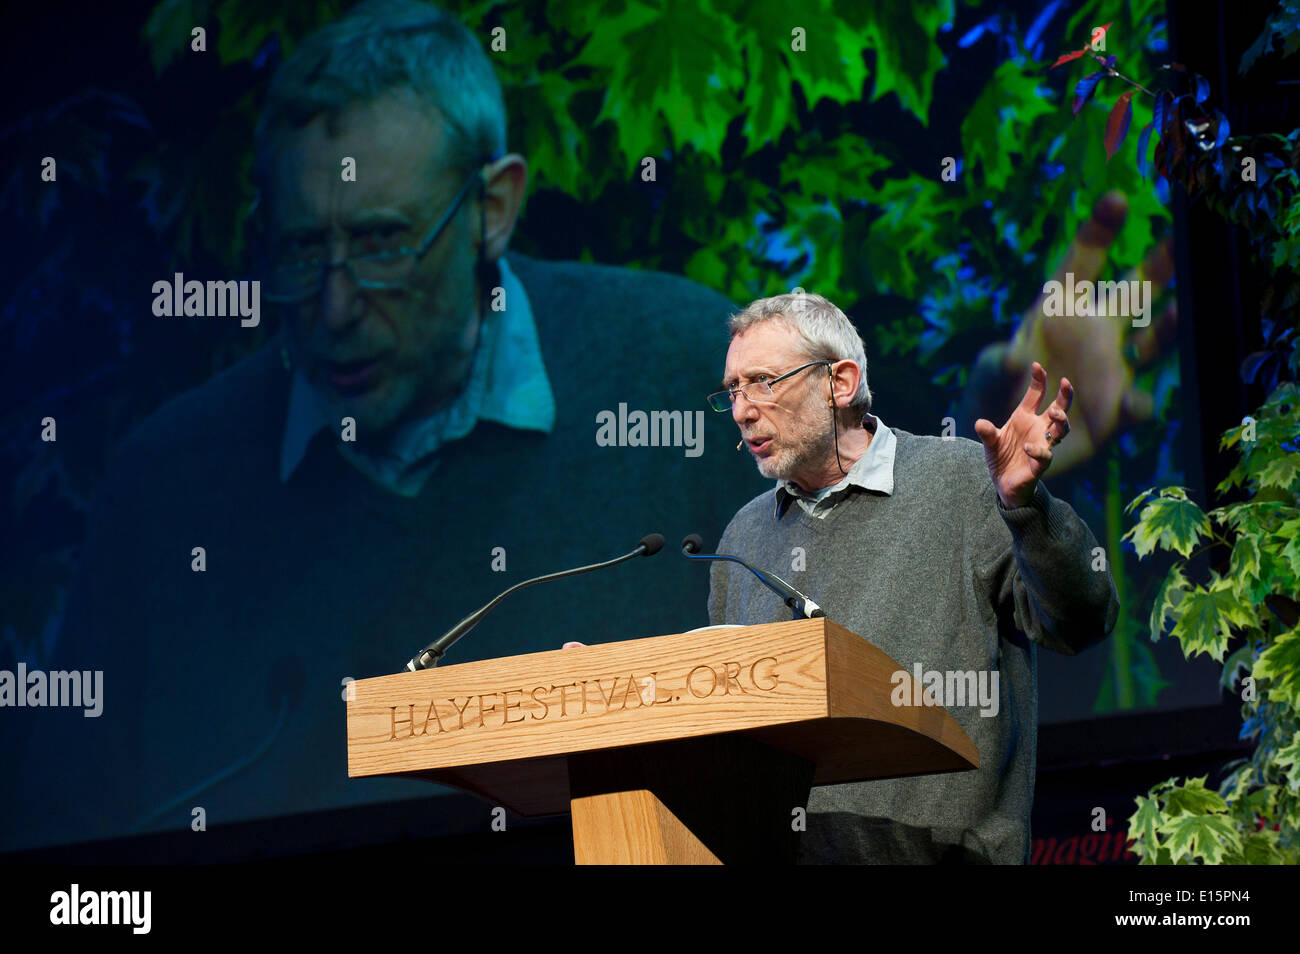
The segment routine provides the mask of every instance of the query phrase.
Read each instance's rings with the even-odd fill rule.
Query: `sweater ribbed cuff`
[[[1041,480],[1036,485],[1032,497],[1026,505],[1014,508],[1006,508],[998,496],[997,501],[998,508],[1014,537],[1018,538],[1037,529],[1046,529],[1052,537],[1059,538],[1066,535],[1067,527],[1058,508],[1052,506],[1054,501]]]

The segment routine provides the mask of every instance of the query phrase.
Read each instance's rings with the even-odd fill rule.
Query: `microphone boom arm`
[[[464,618],[443,635],[423,649],[405,665],[406,670],[414,672],[436,666],[448,649],[475,626],[486,614],[509,595],[523,588],[540,583],[610,567],[643,555],[651,555],[658,550],[658,546],[653,547],[643,540],[635,550],[611,560],[566,570],[533,578],[516,584],[500,594],[482,607]]]
[[[825,617],[825,613],[817,603],[801,593],[789,583],[773,573],[761,571],[735,556],[720,554],[702,554],[690,553],[683,547],[682,555],[691,560],[724,560],[734,562],[751,571],[759,580],[780,597],[785,605],[792,610],[794,619],[808,619]]]

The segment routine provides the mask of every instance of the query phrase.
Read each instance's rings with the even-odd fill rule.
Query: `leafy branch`
[[[1223,665],[1220,686],[1242,696],[1242,739],[1256,740],[1252,756],[1229,764],[1217,792],[1206,787],[1207,778],[1169,779],[1138,798],[1128,828],[1143,864],[1300,863],[1300,602],[1300,403],[1296,377],[1300,250],[1300,187],[1296,172],[1300,132],[1233,138],[1224,113],[1207,105],[1211,89],[1205,78],[1177,63],[1167,66],[1174,87],[1152,92],[1116,69],[1116,57],[1100,58],[1090,45],[1060,56],[1051,68],[1091,55],[1104,67],[1078,81],[1073,102],[1076,117],[1109,77],[1133,86],[1118,97],[1108,113],[1105,140],[1108,162],[1127,136],[1135,94],[1151,96],[1153,116],[1138,138],[1137,167],[1145,179],[1149,139],[1155,136],[1154,168],[1158,178],[1177,185],[1228,221],[1249,230],[1253,253],[1271,275],[1264,301],[1266,348],[1247,357],[1242,376],[1266,383],[1272,392],[1259,410],[1222,436],[1220,451],[1236,451],[1238,460],[1216,492],[1245,494],[1246,498],[1205,512],[1181,486],[1146,490],[1126,507],[1138,519],[1125,536],[1141,560],[1158,550],[1179,554],[1152,601],[1149,625],[1153,642],[1168,634],[1178,640],[1186,659],[1202,652]],[[1227,548],[1226,576],[1222,560],[1199,582],[1188,576],[1189,562],[1215,548]],[[1282,24],[1300,20],[1296,4],[1284,1],[1263,35],[1278,36]],[[1262,37],[1242,60],[1258,58]]]

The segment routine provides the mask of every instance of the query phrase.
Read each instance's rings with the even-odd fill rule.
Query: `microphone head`
[[[686,536],[682,541],[681,548],[683,553],[693,555],[701,552],[703,543],[703,538],[698,534],[693,533]]]
[[[643,556],[651,556],[657,553],[663,546],[665,539],[662,534],[656,533],[651,533],[643,537],[639,542],[638,546],[646,548]]]

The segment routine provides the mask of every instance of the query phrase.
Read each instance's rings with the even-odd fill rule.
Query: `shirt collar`
[[[446,442],[466,436],[481,418],[511,427],[551,432],[555,423],[556,405],[544,364],[533,312],[524,287],[503,257],[498,260],[505,308],[486,312],[482,340],[468,383],[454,403],[429,416],[400,426],[383,455],[362,454],[350,443],[340,443],[346,457],[358,468],[395,491],[408,495],[416,493],[433,467],[433,454]],[[325,402],[300,370],[295,372],[292,380],[280,461],[280,480],[286,483],[301,463],[313,438],[322,430],[340,427]]]
[[[811,494],[804,491],[789,479],[778,479],[775,495],[775,518],[780,520],[793,500],[799,499],[813,501],[828,508],[852,487],[892,495],[894,487],[894,466],[897,438],[879,417],[867,415],[867,426],[874,434],[866,450],[837,484]]]

